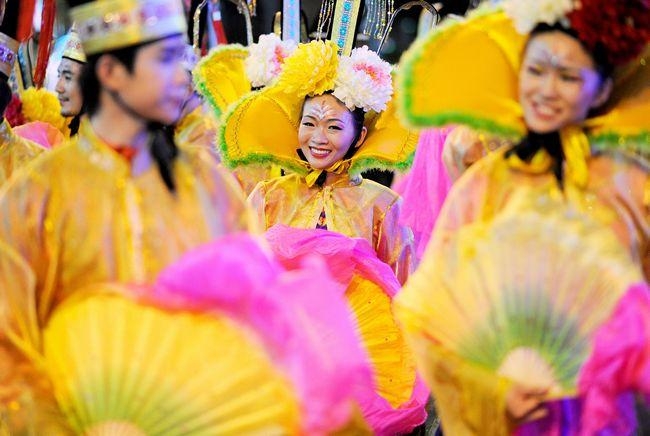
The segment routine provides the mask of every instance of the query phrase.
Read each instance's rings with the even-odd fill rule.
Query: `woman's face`
[[[189,77],[183,63],[185,50],[185,43],[182,35],[177,35],[142,46],[136,53],[132,73],[122,82],[118,93],[125,103],[143,117],[149,120],[169,125],[178,120],[184,103],[188,96],[188,85]]]
[[[311,167],[315,169],[326,169],[344,158],[351,146],[359,146],[365,136],[365,126],[359,140],[356,144],[352,144],[356,135],[353,116],[346,106],[332,95],[326,94],[305,99],[298,135],[300,147]]]
[[[570,125],[583,123],[590,109],[597,107],[604,103],[609,95],[609,80],[604,84],[595,68],[593,60],[576,39],[560,31],[553,31],[536,34],[528,43],[519,77],[519,98],[523,109],[524,119],[529,130],[539,133],[548,133]]]

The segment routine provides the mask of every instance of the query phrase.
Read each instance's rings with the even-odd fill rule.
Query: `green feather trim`
[[[637,149],[646,154],[650,151],[650,129],[633,135],[623,135],[613,132],[600,133],[593,135],[588,135],[591,144],[594,148],[611,149],[624,149],[626,150]]]
[[[592,150],[596,152],[606,152],[611,151],[620,152],[641,158],[646,162],[650,162],[650,131],[646,131],[633,135],[621,135],[611,132],[593,135],[588,135]]]
[[[526,133],[518,129],[506,126],[487,118],[478,117],[463,113],[457,112],[447,112],[434,115],[426,116],[413,116],[411,120],[414,125],[419,128],[436,127],[441,127],[452,124],[462,124],[474,129],[482,131],[487,133],[504,137],[504,139],[517,139],[522,137]]]
[[[219,119],[222,114],[222,110],[216,102],[212,94],[208,92],[207,85],[204,80],[200,78],[195,76],[194,82],[195,86],[195,90],[204,98],[207,100],[209,106],[213,111],[216,118]]]
[[[413,152],[404,160],[399,162],[386,160],[372,157],[364,157],[357,159],[352,158],[349,173],[354,176],[368,170],[376,169],[380,170],[406,172],[411,167],[414,158],[415,152]]]
[[[226,127],[229,120],[233,115],[237,107],[250,99],[255,97],[259,91],[253,91],[231,105],[222,120],[222,123],[219,128],[218,145],[223,163],[230,168],[236,168],[241,166],[260,165],[270,165],[274,164],[291,171],[300,175],[306,175],[308,170],[302,162],[301,163],[296,155],[296,159],[285,158],[281,158],[270,153],[250,153],[244,156],[234,157],[225,138],[226,132]]]
[[[213,58],[228,52],[239,52],[243,50],[247,50],[247,48],[239,44],[231,44],[227,45],[224,45],[211,49],[209,53],[197,63],[192,72],[192,76],[195,90],[204,98],[206,99],[210,107],[214,112],[217,119],[219,119],[223,113],[222,109],[208,89],[206,77],[202,74],[205,64],[211,62]]]

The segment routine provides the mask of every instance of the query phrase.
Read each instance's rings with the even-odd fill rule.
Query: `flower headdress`
[[[353,49],[349,57],[345,56],[340,59],[333,95],[343,102],[349,109],[362,108],[366,112],[370,111],[381,112],[386,106],[392,95],[392,89],[391,66],[386,62],[380,59],[378,55],[365,47]]]
[[[597,148],[625,148],[635,153],[648,154],[647,146],[650,135],[646,114],[650,112],[650,68],[646,67],[649,51],[640,53],[650,39],[650,3],[646,0],[630,0],[623,2],[606,2],[599,0],[581,0],[580,5],[573,1],[541,1],[505,0],[502,8],[479,8],[463,20],[447,22],[416,43],[403,55],[397,78],[402,93],[399,102],[402,119],[409,125],[422,128],[452,124],[464,124],[476,129],[515,140],[525,134],[526,130],[518,94],[518,76],[527,37],[516,30],[530,29],[540,22],[569,26],[587,48],[603,47],[608,54],[610,63],[616,66],[612,95],[598,117],[587,119],[586,126],[591,145]],[[627,59],[633,61],[621,64]],[[444,86],[431,86],[438,83]]]
[[[251,91],[252,88],[261,88],[269,85],[280,75],[285,59],[296,49],[296,44],[290,41],[282,41],[276,34],[260,35],[258,42],[247,47],[237,44],[222,45],[215,48],[197,64],[192,73],[196,89],[208,101],[218,117],[225,112],[229,106]]]
[[[20,95],[14,94],[10,103],[7,108],[5,116],[10,125],[14,127],[32,122],[39,121],[49,124],[60,131],[64,135],[68,135],[67,121],[61,114],[61,106],[55,94],[43,88],[38,88],[30,87],[22,92]]]
[[[249,46],[248,52],[248,56],[245,61],[245,70],[252,87],[256,88],[260,87],[267,86],[281,73],[285,59],[296,49],[297,45],[294,41],[282,41],[275,33],[260,36],[258,42]]]
[[[593,50],[598,46],[604,47],[608,55],[608,61],[613,65],[620,65],[637,57],[650,39],[650,3],[646,0],[619,1],[603,0],[537,0],[533,2],[526,0],[504,0],[503,5],[504,12],[512,19],[517,30],[523,34],[528,34],[539,22],[551,25],[558,23],[564,27],[573,29],[579,38],[588,49]]]
[[[404,128],[396,118],[391,99],[393,92],[391,66],[365,47],[353,50],[350,56],[338,56],[338,46],[333,41],[313,41],[298,46],[297,50],[286,59],[282,73],[273,84],[260,91],[247,95],[234,105],[224,119],[220,139],[223,159],[228,165],[233,166],[261,163],[274,163],[298,173],[305,173],[309,170],[296,152],[299,148],[297,131],[305,97],[320,95],[329,91],[350,109],[361,108],[367,113],[365,123],[368,130],[365,141],[350,161],[350,172],[354,174],[370,168],[405,169],[410,165],[417,140],[417,134]],[[263,130],[259,128],[259,121],[264,119],[266,126]]]

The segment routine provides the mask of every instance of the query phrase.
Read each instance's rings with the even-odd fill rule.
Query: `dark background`
[[[392,63],[398,62],[400,54],[412,43],[416,36],[418,19],[421,9],[420,7],[414,7],[400,13],[395,20],[392,30],[381,54],[384,59]],[[221,0],[222,18],[227,38],[229,43],[237,42],[246,45],[245,22],[243,16],[237,12],[237,6],[229,1]],[[260,34],[272,33],[275,13],[282,10],[282,0],[257,0],[257,15],[252,19],[255,42]],[[309,34],[315,32],[322,0],[302,0],[301,7]],[[438,2],[441,6],[439,10],[442,18],[450,13],[463,15],[468,7],[471,0],[447,0]],[[358,35],[357,45],[368,45],[375,50],[380,40]],[[409,1],[407,0],[395,0],[395,9]],[[192,5],[194,9],[200,0],[192,0]],[[361,22],[357,31],[363,27]],[[360,21],[364,18],[361,13]]]

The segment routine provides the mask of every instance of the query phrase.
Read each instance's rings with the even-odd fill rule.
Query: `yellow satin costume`
[[[83,120],[77,137],[67,144],[51,151],[16,175],[4,188],[0,196],[0,324],[4,332],[0,344],[9,342],[36,361],[41,350],[41,332],[54,308],[64,300],[85,286],[103,282],[148,283],[164,268],[190,249],[215,238],[235,232],[255,230],[257,225],[235,180],[200,149],[183,150],[172,167],[177,191],[172,194],[163,183],[155,163],[138,176],[132,176],[129,162],[96,136],[88,120]],[[0,406],[12,400],[0,398]]]
[[[175,129],[175,141],[181,147],[201,147],[209,151],[219,163],[220,159],[215,146],[215,138],[218,127],[218,123],[203,104],[199,105],[180,119]]]
[[[25,139],[15,134],[6,120],[3,120],[0,126],[0,187],[18,169],[32,160],[47,149],[31,141]]]
[[[398,223],[401,200],[395,192],[371,180],[364,180],[361,176],[351,177],[347,172],[340,175],[330,174],[336,179],[322,187],[309,187],[304,178],[294,174],[259,183],[249,197],[249,201],[266,230],[276,224],[284,224],[292,227],[310,229],[316,228],[322,211],[324,211],[327,229],[351,237],[359,237],[367,240],[376,252],[379,259],[392,267],[401,283],[405,282],[413,266],[412,258],[413,238],[410,229]]]

